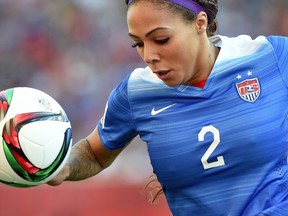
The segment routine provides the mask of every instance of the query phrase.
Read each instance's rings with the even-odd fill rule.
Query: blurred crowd
[[[219,34],[223,34],[229,36],[236,36],[242,34],[247,34],[254,38],[260,35],[279,35],[288,36],[288,1],[286,0],[222,0],[218,0],[220,6],[218,18],[219,22]]]
[[[103,112],[109,92],[134,68],[142,64],[135,50],[131,48],[131,42],[128,36],[126,22],[126,7],[123,0],[51,0],[47,1],[39,0],[0,0],[0,90],[18,86],[27,86],[37,88],[46,92],[56,99],[66,111],[71,121],[73,129],[73,136],[75,141],[87,135],[96,125]],[[248,34],[252,36],[276,34],[288,36],[288,0],[219,0],[219,34],[231,36],[242,34]],[[133,164],[137,159],[141,165],[143,157],[132,148],[123,160],[128,160],[129,157],[134,157]]]
[[[94,127],[99,119],[106,101],[108,93],[126,73],[130,70],[129,65],[135,58],[134,50],[130,49],[125,22],[124,4],[117,0],[112,1],[94,0],[52,0],[48,1],[34,0],[1,0],[0,5],[0,90],[16,86],[29,86],[45,91],[57,100],[61,104],[68,114],[73,126],[74,138],[81,137]]]

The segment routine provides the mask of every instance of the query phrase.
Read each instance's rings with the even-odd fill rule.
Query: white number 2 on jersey
[[[211,125],[210,126],[206,126],[202,128],[202,129],[198,135],[198,141],[200,142],[204,141],[205,135],[210,132],[211,133],[213,134],[214,139],[213,141],[203,156],[202,155],[201,161],[204,168],[205,169],[216,168],[214,167],[224,166],[225,164],[225,162],[223,156],[218,156],[216,161],[212,162],[208,162],[208,160],[211,155],[215,150],[220,143],[220,133],[218,129]]]

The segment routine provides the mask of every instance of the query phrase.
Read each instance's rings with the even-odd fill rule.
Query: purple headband
[[[198,14],[200,12],[205,10],[197,3],[192,0],[169,0],[169,1],[184,7],[193,11]],[[128,5],[133,2],[133,0],[129,0],[128,3]]]

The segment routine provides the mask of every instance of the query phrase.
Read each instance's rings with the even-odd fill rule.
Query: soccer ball
[[[19,187],[30,187],[44,184],[56,176],[64,165],[68,158],[72,143],[72,130],[70,122],[62,107],[49,95],[37,89],[26,87],[14,87],[0,92],[0,146],[0,182],[10,186]]]

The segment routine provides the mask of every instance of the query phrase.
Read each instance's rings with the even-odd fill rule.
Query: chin
[[[171,82],[167,81],[163,81],[166,85],[170,87],[174,87],[180,85],[180,84],[173,82],[169,81]]]

